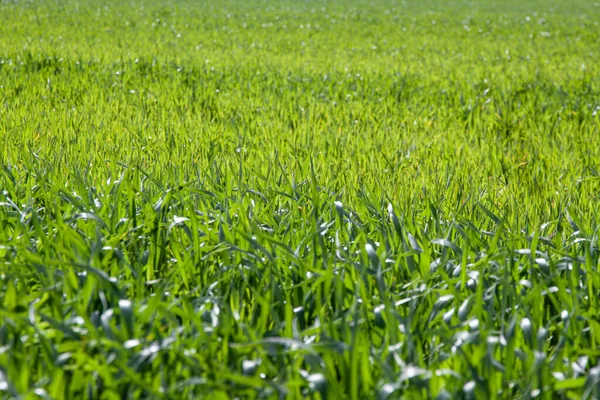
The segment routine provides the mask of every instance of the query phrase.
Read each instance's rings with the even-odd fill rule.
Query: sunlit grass
[[[429,3],[425,5],[391,1],[307,2],[81,2],[45,0],[41,2],[2,1],[0,8],[0,390],[6,398],[396,398],[595,398],[600,395],[600,326],[598,229],[600,148],[599,3],[513,1],[502,5]]]

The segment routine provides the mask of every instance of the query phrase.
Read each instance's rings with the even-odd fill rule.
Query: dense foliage
[[[551,4],[530,0],[492,5],[487,2],[345,1],[144,1],[2,1],[0,11],[0,394],[9,398],[351,398],[589,398],[600,395],[600,286],[598,232],[600,176],[600,47],[600,3],[562,0]]]

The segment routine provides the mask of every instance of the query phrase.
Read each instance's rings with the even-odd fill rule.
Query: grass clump
[[[552,6],[532,0],[495,5],[476,1],[467,5],[434,1],[423,5],[392,1],[307,2],[225,1],[217,5],[203,2],[81,2],[44,0],[39,2],[1,2],[0,16],[0,60],[0,391],[5,398],[412,398],[594,398],[600,395],[599,347],[600,343],[598,248],[600,88],[596,42],[600,30],[597,3],[558,1]]]

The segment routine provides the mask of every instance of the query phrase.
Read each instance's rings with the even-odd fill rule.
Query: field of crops
[[[0,398],[25,399],[224,398],[407,399],[600,399],[600,221],[600,2],[578,0],[540,1],[268,0],[179,1],[3,0],[0,4]]]

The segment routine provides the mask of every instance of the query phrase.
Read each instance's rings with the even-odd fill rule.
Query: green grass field
[[[366,0],[137,1],[2,0],[0,8],[0,398],[37,399],[319,398],[324,399],[600,399],[600,251],[598,247],[600,194],[600,3],[580,0],[487,2]]]

